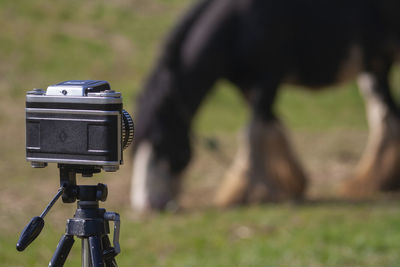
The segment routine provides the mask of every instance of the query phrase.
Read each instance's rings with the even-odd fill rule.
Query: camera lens
[[[134,124],[132,118],[129,113],[125,110],[122,110],[122,145],[123,149],[125,149],[132,143],[134,136]]]

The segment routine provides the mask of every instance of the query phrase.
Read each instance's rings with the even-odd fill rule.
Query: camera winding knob
[[[134,125],[133,120],[129,113],[125,110],[123,108],[122,113],[122,148],[125,149],[132,143],[134,136]]]

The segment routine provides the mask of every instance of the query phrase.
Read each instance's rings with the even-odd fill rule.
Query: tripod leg
[[[58,244],[55,252],[48,266],[51,267],[62,267],[64,264],[72,247],[74,243],[74,240],[73,235],[69,235],[65,234],[61,238]]]
[[[82,238],[82,248],[81,246],[82,252],[81,257],[82,267],[92,267],[91,262],[91,258],[90,254],[88,238]]]
[[[104,267],[103,254],[103,250],[101,245],[101,241],[99,237],[97,236],[90,236],[88,237],[89,243],[90,253],[92,265],[94,267]]]
[[[106,267],[116,267],[118,266],[115,259],[115,252],[111,245],[108,235],[103,235],[102,239],[103,251],[105,262]]]

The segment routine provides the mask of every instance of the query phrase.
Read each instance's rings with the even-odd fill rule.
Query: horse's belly
[[[322,50],[318,52],[318,55],[310,55],[310,60],[303,59],[303,64],[298,64],[297,70],[287,76],[285,82],[304,86],[312,88],[318,88],[351,81],[362,71],[363,65],[362,50],[360,46],[354,44],[354,45],[349,46],[344,56],[335,55],[336,51],[325,50],[326,57],[320,53]]]

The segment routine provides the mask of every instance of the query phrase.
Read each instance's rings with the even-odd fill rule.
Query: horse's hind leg
[[[303,196],[306,186],[306,177],[293,151],[286,135],[285,130],[281,123],[270,114],[264,116],[268,111],[269,107],[265,107],[261,110],[255,107],[252,119],[242,138],[237,155],[231,167],[227,172],[221,187],[216,196],[216,205],[223,207],[245,203],[252,203],[293,199],[298,199]],[[262,97],[257,100],[266,106],[271,105],[267,101],[263,101]]]
[[[400,188],[400,120],[398,110],[390,94],[387,72],[381,75],[377,75],[370,73],[365,73],[360,76],[358,81],[361,92],[366,102],[367,115],[369,126],[369,135],[367,147],[361,160],[357,168],[355,178],[347,182],[343,188],[344,195],[350,197],[361,197],[370,195],[375,192],[396,190]]]

